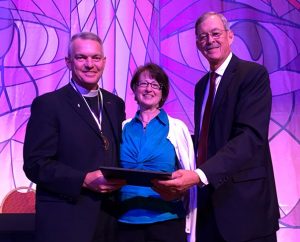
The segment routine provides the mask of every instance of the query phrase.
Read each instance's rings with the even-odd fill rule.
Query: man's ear
[[[232,30],[228,30],[228,37],[229,45],[231,45],[234,39],[234,34]]]
[[[198,50],[200,51],[201,47],[201,45],[199,41],[197,39],[196,41],[196,45]]]
[[[104,57],[103,63],[104,61],[103,65],[104,63],[104,69],[106,65],[106,57]]]
[[[70,71],[71,69],[71,65],[72,61],[70,57],[65,57],[65,61],[66,65],[67,66]]]

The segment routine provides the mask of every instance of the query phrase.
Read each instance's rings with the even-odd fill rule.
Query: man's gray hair
[[[224,15],[216,12],[214,12],[210,11],[212,12],[207,12],[200,16],[197,20],[195,24],[195,32],[196,36],[198,34],[197,31],[198,26],[208,18],[208,17],[213,16],[218,16],[221,20],[223,23],[224,29],[226,30],[230,30],[230,27],[228,22]]]
[[[74,34],[70,40],[69,42],[68,49],[68,57],[71,57],[72,51],[72,45],[73,41],[77,39],[92,40],[96,41],[101,45],[99,46],[103,46],[103,42],[99,36],[91,32],[79,32],[81,33]]]

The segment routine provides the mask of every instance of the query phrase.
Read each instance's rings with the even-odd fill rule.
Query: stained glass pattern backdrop
[[[70,76],[64,62],[69,38],[72,34],[82,31],[91,31],[97,33],[103,39],[107,63],[101,84],[106,89],[122,97],[126,102],[128,118],[133,115],[137,107],[128,83],[136,66],[151,61],[158,63],[167,71],[171,82],[171,93],[164,107],[170,115],[182,119],[193,132],[193,86],[208,69],[207,63],[195,48],[194,22],[201,13],[208,11],[222,12],[228,19],[235,34],[233,50],[239,57],[266,65],[270,74],[273,97],[273,103],[269,137],[272,154],[281,214],[279,237],[280,242],[298,241],[300,237],[300,73],[300,3],[296,0],[223,0],[184,0],[119,0],[103,1],[79,0],[0,0],[0,201],[11,190],[17,187],[30,185],[22,170],[22,152],[25,128],[30,114],[30,106],[34,97],[56,89],[68,83]]]

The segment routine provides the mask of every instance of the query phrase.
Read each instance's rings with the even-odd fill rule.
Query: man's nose
[[[207,42],[210,43],[214,41],[215,40],[210,32],[209,34],[208,32],[207,37]]]
[[[94,64],[93,60],[91,59],[93,58],[88,57],[85,61],[85,66],[89,68],[92,68]]]

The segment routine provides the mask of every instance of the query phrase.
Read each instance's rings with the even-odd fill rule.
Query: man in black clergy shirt
[[[104,178],[98,166],[116,166],[119,158],[119,144],[121,137],[121,124],[125,117],[125,106],[122,99],[98,87],[98,82],[102,75],[105,66],[106,58],[104,54],[102,41],[97,35],[87,32],[83,32],[73,36],[69,44],[68,56],[65,61],[72,74],[72,78],[69,84],[58,90],[38,97],[32,102],[31,115],[27,127],[24,148],[24,170],[28,178],[37,184],[36,199],[36,241],[41,242],[103,242],[114,241],[114,219],[106,210],[104,204],[108,203],[112,192],[124,185],[124,180],[108,180]]]

